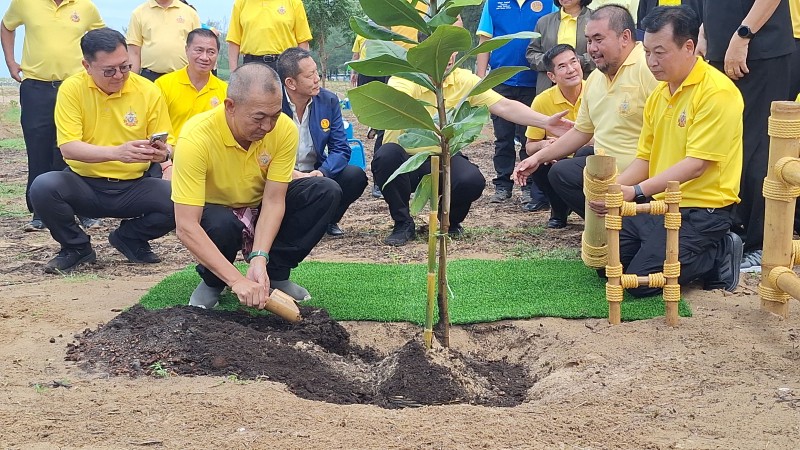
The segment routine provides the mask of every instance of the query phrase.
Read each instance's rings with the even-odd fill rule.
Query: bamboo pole
[[[433,334],[433,324],[434,306],[436,303],[436,249],[437,237],[439,226],[438,222],[439,206],[439,168],[440,160],[439,156],[431,156],[431,192],[429,222],[428,251],[427,296],[426,319],[424,333],[424,339],[427,350],[432,348]]]
[[[607,236],[604,217],[596,215],[589,207],[589,202],[593,200],[603,198],[608,190],[608,184],[615,182],[616,165],[614,157],[599,155],[592,155],[586,159],[586,170],[584,178],[584,193],[586,198],[585,207],[585,227],[582,237],[582,258],[587,267],[600,268],[604,267],[607,261]]]
[[[769,275],[772,270],[779,267],[791,268],[793,264],[792,248],[793,221],[795,210],[795,199],[781,198],[780,189],[770,189],[771,186],[780,186],[781,181],[774,166],[780,159],[785,157],[796,158],[800,153],[800,144],[795,133],[782,129],[778,124],[800,120],[800,104],[793,102],[772,102],[769,132],[770,136],[770,150],[767,176],[764,183],[765,211],[764,244],[762,259],[762,275],[759,290],[761,301],[761,309],[788,319],[789,309],[788,300],[771,279]]]
[[[667,215],[665,218],[666,238],[666,249],[665,268],[674,265],[679,264],[679,232],[680,222],[676,223],[672,228],[669,220],[670,214],[676,214],[680,217],[680,199],[675,202],[667,201]],[[678,308],[680,297],[680,288],[677,276],[666,276],[664,297],[665,301],[666,317],[666,321],[669,326],[674,327],[678,325],[679,321]],[[676,181],[668,181],[666,192],[680,192],[680,183]],[[665,270],[665,275],[669,275],[669,271]],[[671,288],[668,286],[677,286],[677,288]],[[677,295],[670,292],[677,291]]]
[[[448,234],[450,223],[450,213],[452,189],[451,182],[451,159],[449,143],[446,137],[442,135],[440,139],[442,152],[440,164],[443,180],[441,188],[442,194],[440,218],[441,223],[438,232],[439,244],[438,293],[439,321],[437,325],[442,333],[441,345],[446,348],[450,346],[450,323],[448,305],[447,251],[448,241]],[[447,123],[447,118],[442,86],[438,84],[436,95],[440,126],[444,127]]]
[[[621,323],[621,299],[616,299],[610,292],[621,288],[621,266],[619,244],[619,229],[608,226],[604,224],[604,226],[607,230],[608,263],[606,267],[607,281],[607,297],[609,309],[609,323],[616,325]],[[620,217],[620,206],[613,205],[608,207],[606,219]],[[611,184],[608,188],[608,194],[621,194],[621,186],[618,184]]]
[[[785,270],[777,276],[772,277],[780,290],[787,293],[796,299],[800,299],[800,279],[792,270]]]

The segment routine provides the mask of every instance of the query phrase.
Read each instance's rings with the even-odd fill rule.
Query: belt
[[[266,63],[276,62],[279,55],[275,54],[260,55],[256,55],[244,54],[242,58],[251,61],[262,61]]]
[[[163,73],[161,73],[150,70],[150,69],[143,68],[140,70],[140,74],[144,74],[145,72],[156,75],[161,76],[165,74]]]
[[[63,82],[62,80],[46,81],[31,79],[29,78],[24,80],[30,82],[30,83],[48,85],[55,89],[58,89],[59,87]]]

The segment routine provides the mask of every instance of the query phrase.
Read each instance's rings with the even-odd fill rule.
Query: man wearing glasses
[[[150,248],[149,241],[164,235],[174,228],[174,214],[169,181],[143,176],[151,163],[160,163],[170,159],[171,147],[164,142],[147,138],[153,135],[171,130],[167,107],[157,87],[138,75],[130,73],[131,66],[124,37],[114,29],[102,28],[87,32],[80,41],[85,71],[67,78],[59,90],[55,111],[58,144],[69,167],[66,171],[44,173],[35,179],[29,193],[34,209],[61,247],[59,253],[47,263],[44,270],[48,273],[68,272],[80,264],[95,261],[96,255],[90,244],[90,237],[80,229],[74,220],[75,214],[94,217],[110,217],[126,219],[108,237],[110,244],[133,263],[158,263],[161,259]]]

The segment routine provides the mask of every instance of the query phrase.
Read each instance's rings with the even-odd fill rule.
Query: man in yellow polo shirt
[[[635,160],[618,178],[625,201],[646,202],[652,197],[662,200],[668,181],[680,181],[682,198],[680,205],[681,223],[679,242],[680,285],[703,278],[706,288],[723,288],[732,292],[737,287],[742,253],[742,241],[737,235],[729,231],[732,223],[731,209],[738,203],[743,154],[742,134],[744,101],[736,86],[728,77],[694,54],[701,21],[698,15],[688,6],[661,6],[653,9],[642,21],[645,32],[644,42],[650,69],[660,82],[646,102],[643,127]],[[623,228],[620,234],[620,256],[625,272],[642,276],[662,271],[665,258],[666,236],[664,216],[639,215],[623,218]],[[660,289],[642,287],[628,290],[635,296],[655,295]],[[592,209],[599,214],[605,213],[604,202],[592,202]]]
[[[647,67],[643,47],[635,39],[635,25],[629,12],[623,7],[616,5],[605,5],[593,12],[586,26],[587,48],[597,67],[587,79],[583,91],[583,97],[574,128],[552,144],[519,163],[515,169],[513,177],[517,183],[523,185],[528,181],[524,179],[542,164],[557,161],[552,167],[548,176],[554,189],[572,210],[584,218],[583,170],[586,163],[586,156],[562,159],[579,151],[581,155],[591,152],[586,147],[594,137],[594,148],[603,150],[607,155],[615,157],[620,173],[632,162],[642,125],[644,104],[648,96],[658,83]]]
[[[270,288],[280,289],[298,300],[311,298],[307,290],[289,280],[290,271],[308,255],[324,234],[330,219],[339,204],[341,191],[335,181],[324,177],[309,177],[292,181],[299,138],[298,129],[290,118],[282,113],[282,89],[277,74],[267,66],[259,64],[245,64],[232,73],[224,104],[193,117],[186,123],[178,140],[172,184],[178,237],[198,261],[197,270],[203,280],[191,295],[189,305],[213,309],[225,285],[229,286],[244,305],[262,307]],[[239,250],[250,264],[246,276],[242,276],[233,263]]]
[[[574,48],[568,44],[559,44],[544,53],[542,61],[546,69],[546,75],[555,85],[542,92],[534,98],[531,108],[545,115],[550,115],[566,110],[566,119],[575,120],[581,104],[584,83],[583,76],[582,63]],[[568,206],[552,187],[548,178],[548,174],[552,166],[548,164],[543,164],[531,175],[534,182],[550,201],[551,209],[547,227],[556,229],[566,227],[570,211]],[[553,143],[557,138],[547,134],[545,129],[533,127],[528,127],[526,131],[527,140],[525,148],[527,154],[532,155]]]
[[[66,166],[56,143],[56,127],[54,121],[54,111],[58,89],[62,81],[71,75],[82,71],[79,40],[87,31],[105,26],[95,5],[90,0],[38,0],[32,1],[12,0],[3,18],[0,33],[5,60],[11,77],[20,83],[21,124],[28,158],[28,177],[26,187],[26,200],[29,211],[34,212],[29,196],[31,184],[38,175],[54,170],[63,170]],[[25,27],[22,60],[18,65],[14,56],[16,29],[21,26]],[[32,220],[25,225],[24,231],[36,231],[45,229],[41,219],[34,214]],[[89,226],[99,224],[95,219],[81,218],[81,222]]]
[[[90,244],[90,237],[78,227],[74,219],[75,214],[93,217],[112,217],[126,219],[109,236],[109,243],[134,263],[155,263],[161,261],[150,249],[149,241],[165,235],[174,228],[174,215],[169,182],[143,175],[152,163],[161,163],[169,158],[171,149],[166,143],[149,141],[148,137],[157,133],[170,131],[167,109],[158,89],[144,78],[130,73],[131,65],[124,38],[118,31],[102,28],[87,32],[81,40],[85,71],[66,79],[59,91],[55,110],[58,144],[70,169],[39,175],[31,187],[31,200],[35,210],[61,247],[58,255],[46,264],[45,273],[68,272],[82,263],[95,261],[96,255]]]
[[[424,175],[430,173],[430,159],[414,171],[397,176],[391,183],[386,184],[389,177],[411,156],[397,142],[404,130],[385,130],[384,143],[377,151],[371,165],[375,183],[381,187],[394,223],[393,231],[384,241],[387,245],[398,246],[404,245],[416,235],[415,224],[409,210],[410,195]],[[452,191],[449,234],[456,237],[463,232],[462,221],[466,218],[472,203],[480,197],[485,186],[485,179],[478,167],[467,159],[462,153],[458,152],[451,157]],[[468,98],[471,105],[488,107],[490,113],[523,126],[536,126],[548,129],[559,136],[571,128],[571,122],[562,120],[563,112],[549,117],[532,110],[526,105],[504,97],[492,90]],[[443,82],[446,109],[454,108],[480,81],[479,77],[464,69],[456,69]],[[437,102],[434,92],[404,78],[390,77],[388,85],[414,98],[433,105]],[[449,64],[454,64],[456,58],[453,53]],[[435,111],[431,105],[428,110],[432,115]]]
[[[127,38],[133,71],[152,81],[163,75],[183,68],[187,63],[186,55],[183,45],[189,33],[201,25],[197,12],[190,6],[178,0],[147,0],[133,11],[127,30]]]
[[[226,95],[227,84],[212,74],[212,70],[216,65],[219,49],[219,39],[213,31],[201,28],[197,28],[188,34],[185,51],[188,61],[187,66],[157,79],[155,83],[160,89],[167,104],[173,132],[167,142],[175,144],[185,122],[195,115],[209,110],[221,104]],[[171,179],[171,161],[162,166],[163,174],[162,178]]]
[[[239,57],[243,56],[243,63],[258,62],[268,65],[275,70],[277,58],[284,50],[293,47],[299,47],[308,51],[312,36],[302,0],[234,0],[227,37],[230,69],[234,70],[238,67]]]

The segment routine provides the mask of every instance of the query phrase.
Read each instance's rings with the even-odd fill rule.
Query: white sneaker
[[[756,250],[744,253],[740,267],[740,273],[761,273],[761,268],[762,250]]]

